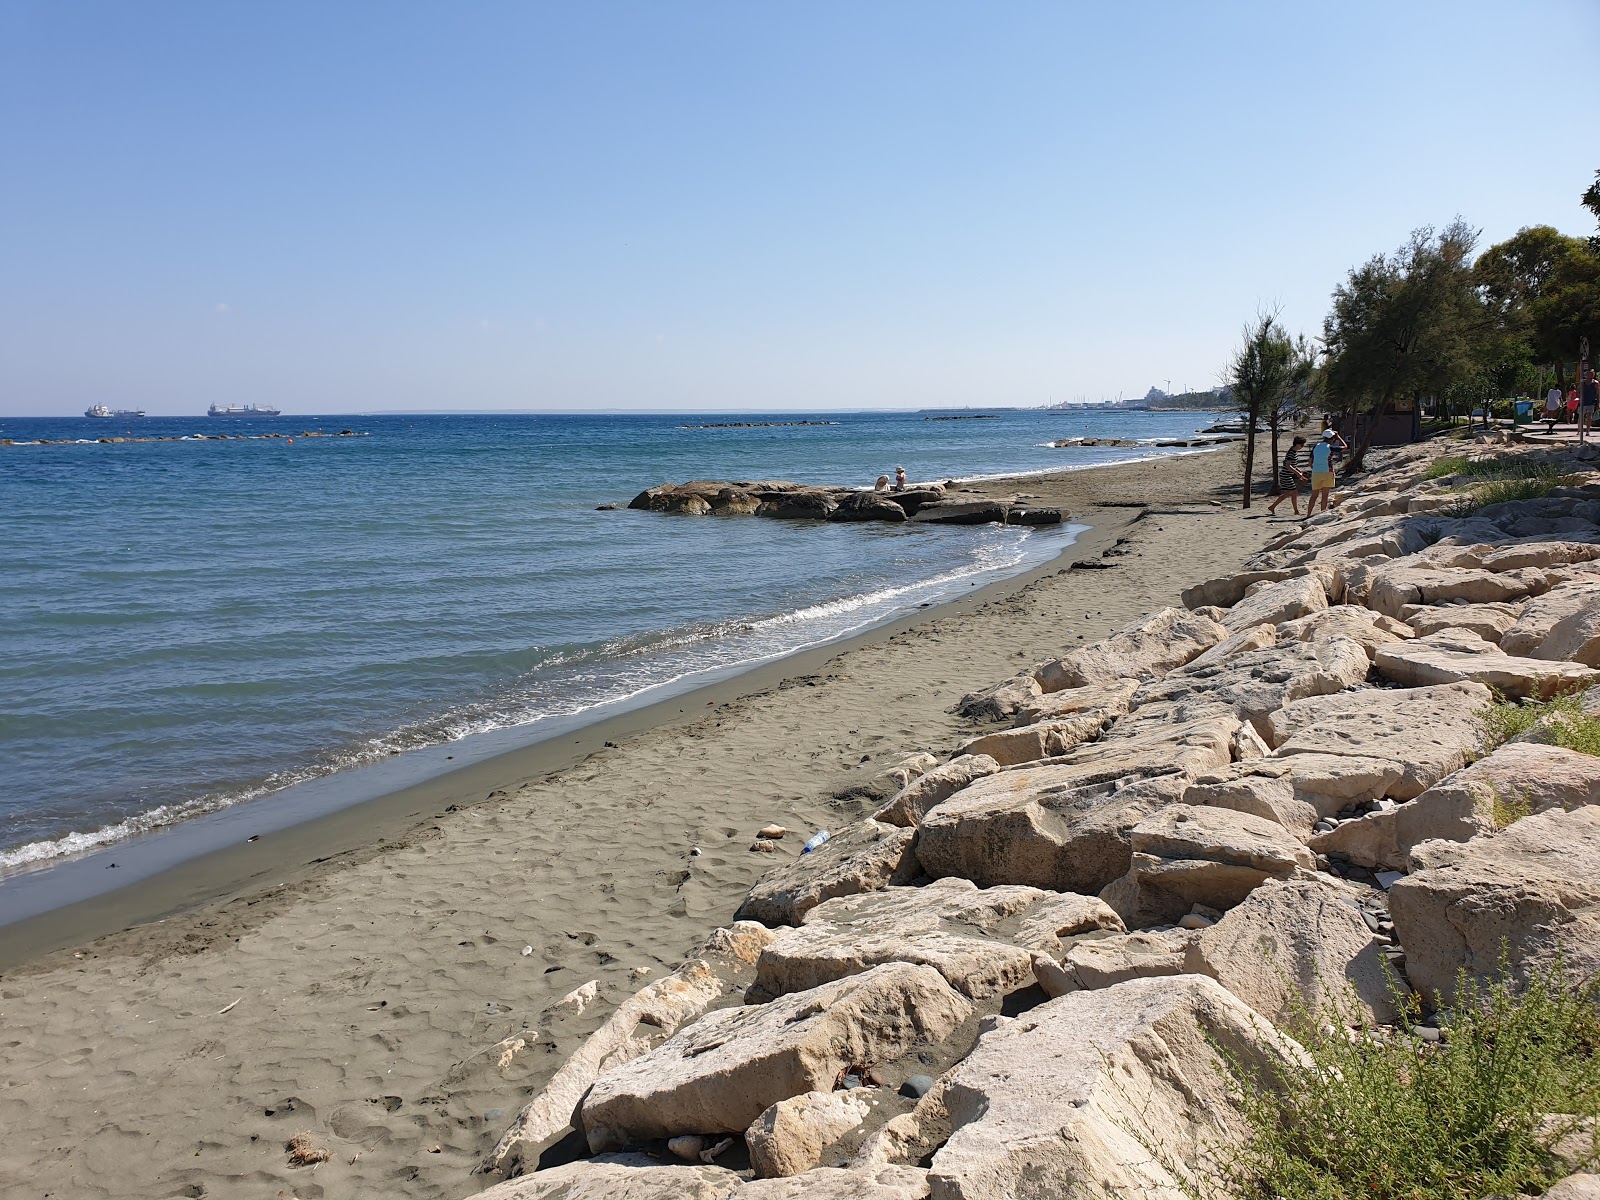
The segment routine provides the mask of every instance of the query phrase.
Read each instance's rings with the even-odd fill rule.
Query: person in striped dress
[[[1268,514],[1272,515],[1285,498],[1289,499],[1295,515],[1299,516],[1298,499],[1298,487],[1308,479],[1304,472],[1300,470],[1297,464],[1304,456],[1305,436],[1296,435],[1283,455],[1279,466],[1278,477],[1279,493],[1268,506]]]

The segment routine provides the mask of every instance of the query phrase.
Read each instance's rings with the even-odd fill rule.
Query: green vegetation
[[[1518,794],[1509,799],[1501,796],[1498,790],[1492,789],[1492,813],[1495,830],[1504,830],[1532,813],[1531,804],[1527,799],[1525,794]]]
[[[1316,355],[1304,336],[1292,338],[1279,322],[1276,312],[1260,314],[1243,332],[1243,344],[1230,363],[1228,371],[1231,406],[1245,417],[1244,480],[1242,507],[1251,508],[1257,431],[1264,424],[1271,434],[1271,459],[1268,466],[1275,479],[1279,460],[1279,438],[1285,427],[1310,408]]]
[[[1481,460],[1470,460],[1461,474],[1482,478],[1486,481],[1464,487],[1458,502],[1447,510],[1448,515],[1459,517],[1468,515],[1490,505],[1546,497],[1558,488],[1570,484],[1574,478],[1551,466],[1521,462],[1508,462],[1500,466],[1491,462],[1486,465]]]
[[[1408,1025],[1391,1032],[1365,1023],[1353,998],[1329,1005],[1306,1025],[1319,1031],[1304,1041],[1309,1061],[1260,1075],[1236,1061],[1225,1061],[1251,1134],[1239,1149],[1222,1149],[1218,1177],[1193,1190],[1198,1198],[1228,1196],[1243,1200],[1471,1200],[1541,1191],[1574,1170],[1549,1152],[1558,1141],[1575,1133],[1585,1165],[1598,1157],[1591,1120],[1600,1117],[1600,996],[1594,985],[1570,986],[1561,963],[1518,987],[1503,963],[1500,982],[1482,987],[1463,975],[1454,1012],[1441,1018],[1442,1044],[1434,1045],[1415,1039]]]
[[[1471,460],[1465,455],[1452,455],[1434,459],[1424,470],[1421,477],[1426,480],[1440,478],[1467,473],[1471,465]]]
[[[1501,700],[1489,706],[1482,717],[1492,747],[1537,730],[1538,740],[1571,750],[1600,757],[1600,719],[1583,713],[1581,693],[1573,692],[1542,702],[1521,702]]]

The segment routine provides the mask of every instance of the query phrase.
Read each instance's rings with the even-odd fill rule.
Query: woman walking
[[[1298,499],[1298,488],[1308,477],[1295,465],[1302,454],[1306,439],[1302,436],[1296,435],[1282,457],[1278,475],[1279,494],[1268,506],[1268,515],[1274,514],[1277,506],[1287,497],[1296,516],[1299,516]]]

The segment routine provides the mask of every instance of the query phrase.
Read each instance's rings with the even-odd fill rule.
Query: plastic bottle
[[[820,830],[805,842],[802,848],[802,853],[808,853],[814,851],[826,842],[830,837],[829,831],[824,830]]]

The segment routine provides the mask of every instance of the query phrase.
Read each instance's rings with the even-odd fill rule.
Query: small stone
[[[1377,917],[1370,911],[1366,909],[1361,909],[1361,915],[1364,922],[1371,932],[1378,933],[1380,928],[1380,923]]]
[[[1315,823],[1314,830],[1319,833],[1330,832],[1337,827],[1337,822],[1327,818],[1322,818]]]
[[[670,1153],[681,1160],[688,1162],[696,1162],[706,1146],[705,1138],[695,1135],[685,1135],[668,1139],[667,1148]]]
[[[1427,1026],[1416,1026],[1411,1030],[1420,1040],[1430,1043],[1437,1043],[1441,1041],[1441,1031],[1435,1027]]]
[[[853,1073],[844,1075],[842,1081],[842,1085],[845,1090],[853,1090],[863,1086],[863,1082],[861,1076]]]
[[[530,945],[525,945],[520,952],[522,956],[526,957],[533,955],[533,947]]]
[[[786,828],[775,824],[770,824],[760,829],[757,833],[757,837],[763,839],[782,839],[788,832]]]
[[[776,853],[776,846],[774,842],[767,840],[757,840],[751,844],[749,848],[751,852],[766,853]]]
[[[1178,920],[1178,927],[1187,930],[1196,930],[1208,928],[1216,923],[1212,919],[1193,913],[1185,915]]]
[[[918,1074],[907,1077],[900,1089],[902,1095],[919,1099],[927,1094],[933,1088],[935,1080],[930,1076],[925,1074]]]
[[[1405,877],[1403,872],[1389,870],[1376,872],[1374,876],[1379,886],[1387,891],[1399,880]]]
[[[630,977],[635,980],[643,979],[652,973],[652,968],[648,966],[636,966],[630,969]]]

